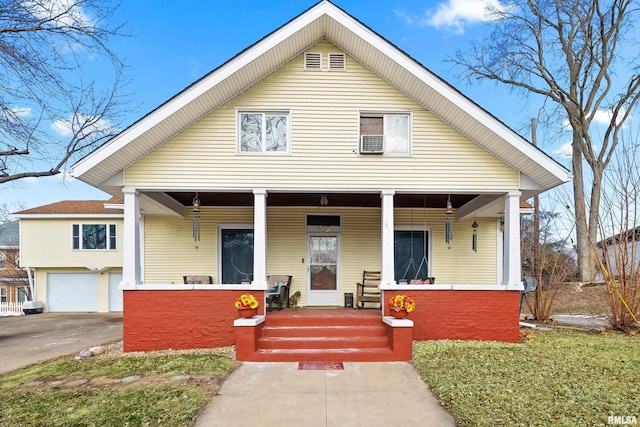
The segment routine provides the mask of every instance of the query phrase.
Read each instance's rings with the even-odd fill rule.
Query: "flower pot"
[[[238,308],[238,312],[240,317],[243,318],[251,318],[257,314],[258,309],[256,308]]]
[[[404,309],[390,308],[390,315],[397,319],[402,319],[408,317],[409,313],[405,310]]]

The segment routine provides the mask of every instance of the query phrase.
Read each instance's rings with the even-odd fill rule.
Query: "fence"
[[[3,312],[11,312],[22,313],[23,311],[23,303],[21,302],[0,302],[0,313]]]

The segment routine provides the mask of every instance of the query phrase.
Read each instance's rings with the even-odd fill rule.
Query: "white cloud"
[[[23,118],[29,116],[32,112],[31,108],[23,107],[13,107],[15,108],[5,109],[1,112],[9,119]]]
[[[595,113],[593,121],[598,124],[603,124],[607,125],[611,123],[612,117],[613,115],[611,110],[599,110]],[[621,121],[621,117],[625,114],[625,111],[620,111],[620,112],[618,116],[618,123],[622,122]]]
[[[49,20],[59,26],[94,26],[92,20],[78,3],[77,0],[50,0],[48,1],[41,1],[27,2],[26,7],[29,7],[36,18],[44,20]]]
[[[494,19],[491,12],[493,10],[503,10],[505,6],[498,0],[446,0],[448,1],[438,4],[435,8],[427,9],[424,24],[438,28],[444,28],[459,34],[464,34],[465,26]]]
[[[567,159],[571,159],[572,157],[572,142],[570,141],[562,145],[551,153],[558,158]]]
[[[69,137],[75,132],[79,131],[86,135],[96,134],[101,135],[115,131],[112,123],[103,119],[99,119],[94,122],[94,118],[86,115],[77,114],[66,119],[55,120],[50,127],[59,135],[63,137]]]

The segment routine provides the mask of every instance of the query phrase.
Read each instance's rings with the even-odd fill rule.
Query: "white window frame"
[[[236,153],[243,155],[287,155],[291,153],[291,124],[292,120],[291,109],[280,109],[240,108],[236,110]],[[261,114],[263,117],[263,124],[264,122],[264,118],[268,115],[279,115],[286,116],[287,120],[286,133],[286,150],[282,151],[267,151],[266,142],[266,126],[262,126],[261,147],[261,151],[243,151],[241,141],[242,132],[241,125],[241,116],[244,114]]]
[[[428,238],[427,245],[427,269],[429,277],[436,277],[433,270],[434,244],[434,227],[431,225],[396,225],[394,228],[394,241],[395,239],[395,231],[402,231],[427,232]],[[422,260],[418,260],[415,264],[419,264]],[[395,242],[394,244],[394,254],[395,252]],[[395,271],[394,274],[395,277]]]
[[[408,145],[407,152],[397,153],[392,153],[387,151],[387,145],[385,140],[383,156],[404,157],[411,157],[413,154],[413,112],[405,110],[396,111],[390,110],[360,110],[358,117],[358,153],[362,154],[360,143],[362,136],[360,132],[361,126],[361,118],[382,117],[383,121],[383,135],[387,116],[406,116],[408,121],[407,125],[408,129],[407,142]]]
[[[6,286],[0,286],[0,302],[7,302],[8,287]]]
[[[116,223],[93,222],[89,223],[75,223],[71,225],[72,245],[72,251],[116,251],[118,248],[117,238],[118,234],[118,228]],[[83,226],[94,226],[96,225],[102,225],[106,226],[106,248],[83,248]],[[78,227],[79,235],[77,236],[78,240],[78,246],[76,249],[75,241],[76,237],[74,229],[76,225]],[[112,235],[112,227],[114,227],[115,235]],[[116,247],[111,247],[113,242]]]

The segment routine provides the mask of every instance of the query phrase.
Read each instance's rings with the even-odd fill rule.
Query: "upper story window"
[[[360,153],[367,154],[376,153],[403,156],[407,156],[411,154],[410,119],[410,113],[386,113],[362,112],[360,115]]]
[[[73,250],[116,250],[116,224],[73,224]]]
[[[8,255],[7,251],[3,250],[0,250],[0,269],[7,269],[7,261]]]
[[[288,153],[290,150],[290,115],[288,111],[241,111],[238,113],[239,145],[239,153]]]

